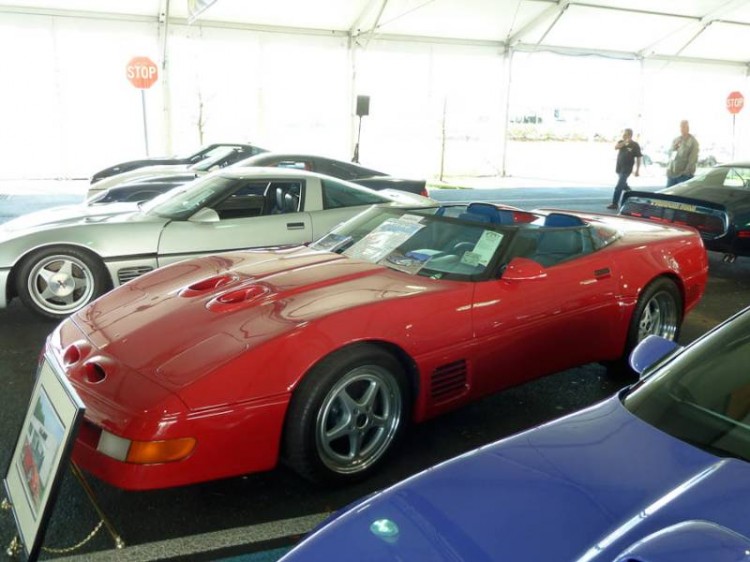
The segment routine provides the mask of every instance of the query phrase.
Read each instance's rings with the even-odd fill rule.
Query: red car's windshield
[[[617,232],[599,223],[591,224],[574,215],[555,212],[546,214],[528,212],[517,209],[499,207],[486,203],[473,203],[466,205],[412,209],[375,207],[351,219],[312,245],[313,248],[341,253],[355,259],[360,259],[412,274],[417,274],[437,279],[482,280],[500,275],[505,265],[515,258],[531,259],[546,268],[596,252],[617,238]]]
[[[471,222],[466,218],[465,207],[455,207],[448,211],[434,208],[422,209],[402,209],[374,207],[345,223],[312,245],[316,249],[338,252],[355,259],[361,259],[407,273],[423,275],[438,279],[465,279],[485,276],[496,263],[505,239],[514,230],[499,225]]]

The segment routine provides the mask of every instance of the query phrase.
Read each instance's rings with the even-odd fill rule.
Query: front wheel
[[[22,301],[37,314],[50,319],[59,320],[82,308],[106,291],[109,286],[106,270],[101,262],[83,251],[73,248],[52,247],[35,252],[23,261],[18,272],[16,283],[17,292]]]
[[[404,431],[410,410],[411,400],[403,368],[393,356],[376,346],[361,344],[332,354],[315,366],[305,377],[293,395],[286,420],[284,449],[286,462],[303,477],[320,484],[344,483],[361,479],[369,475],[393,449]]]

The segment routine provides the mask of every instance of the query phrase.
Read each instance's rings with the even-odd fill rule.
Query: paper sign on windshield
[[[410,274],[417,274],[427,263],[431,259],[431,255],[414,251],[403,254],[397,251],[394,251],[378,262],[391,268]]]
[[[397,248],[425,226],[415,222],[388,219],[343,253],[353,259],[360,259],[372,262],[378,262]]]
[[[485,230],[472,251],[464,253],[461,259],[462,263],[473,266],[479,265],[483,266],[487,266],[492,257],[501,243],[503,236],[500,232]]]
[[[335,252],[343,247],[352,240],[352,236],[346,236],[334,233],[329,233],[314,244],[315,248],[331,252]]]

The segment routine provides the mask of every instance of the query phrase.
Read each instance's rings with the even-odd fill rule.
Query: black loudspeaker
[[[369,115],[369,111],[370,97],[363,95],[358,95],[357,98],[356,111],[356,115],[362,117],[360,116],[365,116]]]

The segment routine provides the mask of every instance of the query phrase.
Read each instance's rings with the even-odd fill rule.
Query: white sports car
[[[116,204],[99,207],[73,206],[56,208],[26,215],[0,225],[0,309],[17,296],[36,313],[49,318],[60,319],[81,308],[108,290],[161,266],[191,257],[238,249],[304,243],[317,239],[338,224],[374,204],[398,204],[419,205],[433,202],[428,198],[395,191],[376,191],[326,176],[300,170],[273,168],[238,168],[219,171],[177,188],[144,204]]]

